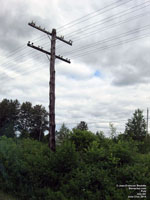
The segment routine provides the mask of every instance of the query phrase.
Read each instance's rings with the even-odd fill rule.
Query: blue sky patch
[[[94,74],[94,76],[99,77],[101,77],[103,75],[99,72],[101,71],[96,70]]]

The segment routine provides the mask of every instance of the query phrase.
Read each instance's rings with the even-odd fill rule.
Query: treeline
[[[5,99],[0,102],[0,136],[4,135],[8,137],[16,137],[17,135],[21,138],[27,138],[29,137],[43,142],[46,131],[48,131],[48,113],[45,108],[41,105],[37,105],[33,106],[31,102],[23,102],[21,105],[18,100],[11,100]],[[140,109],[136,109],[134,113],[132,118],[128,120],[126,124],[125,131],[124,133],[120,133],[120,137],[130,137],[135,140],[142,140],[146,135],[146,123],[144,118],[143,113]],[[82,121],[75,128],[82,130],[88,130],[88,125],[86,122]],[[115,131],[115,129],[112,124],[110,124],[111,134],[113,135]],[[56,131],[56,135],[61,134],[62,131]],[[61,128],[62,130],[64,129],[63,124]],[[67,126],[66,129],[67,131]],[[62,135],[64,134],[63,132]]]
[[[146,185],[146,189],[143,190],[143,199],[150,199],[150,136],[146,134],[146,124],[141,110],[137,109],[134,113],[132,118],[126,124],[125,132],[119,135],[115,135],[115,129],[111,125],[111,137],[107,139],[102,131],[98,132],[95,134],[88,130],[88,125],[84,122],[80,122],[77,127],[70,130],[63,124],[59,131],[56,132],[56,152],[52,152],[44,142],[39,141],[39,135],[35,138],[30,136],[30,135],[36,126],[34,126],[30,129],[25,129],[27,134],[21,137],[7,138],[7,130],[0,138],[0,188],[5,192],[12,194],[20,200],[79,200],[125,200],[129,199],[128,196],[135,196],[142,191],[136,190],[131,190],[127,187],[119,187],[119,185]],[[16,129],[14,129],[21,132],[18,128],[19,126],[12,123]],[[8,125],[11,120],[10,119],[7,121]],[[18,110],[23,106],[19,105]],[[18,111],[18,116],[22,112]],[[34,110],[34,106],[30,107]]]
[[[20,104],[18,100],[11,100],[5,99],[0,102],[0,136],[4,135],[8,137],[16,137],[16,135],[17,135],[22,138],[26,138],[28,137],[36,139],[41,141],[43,140],[45,131],[48,129],[48,113],[45,108],[41,105],[38,105],[32,106],[32,103],[28,102],[23,102],[25,103]]]

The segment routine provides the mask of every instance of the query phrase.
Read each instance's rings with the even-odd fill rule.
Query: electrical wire
[[[116,35],[112,37],[107,38],[96,42],[94,43],[88,44],[84,46],[77,48],[76,49],[71,51],[65,52],[63,53],[68,55],[69,55],[69,56],[75,53],[76,52],[78,52],[86,49],[87,50],[88,48],[95,47],[99,45],[104,43],[113,41],[117,39],[121,39],[127,36],[129,36],[133,34],[138,33],[142,31],[150,29],[150,23],[149,25],[143,26],[143,27],[139,29],[139,28],[133,30],[127,31],[129,32],[122,33],[118,35]]]
[[[21,55],[21,56],[28,55],[28,52]],[[16,58],[20,58],[20,55],[19,56]],[[101,31],[105,30],[107,29],[103,29]],[[84,37],[83,33],[82,36]],[[12,61],[8,62],[11,63],[11,62]],[[144,7],[140,8],[141,9]],[[123,23],[125,22],[124,20]],[[6,64],[5,62],[4,64]],[[141,5],[141,4],[140,3],[140,5]],[[122,14],[122,16],[123,16],[123,15]],[[135,18],[134,17],[134,19],[135,19]],[[132,20],[132,19],[131,18],[131,20]],[[105,21],[105,23],[106,23],[106,22]],[[117,25],[117,24],[116,23],[116,25]],[[112,25],[111,24],[111,26],[112,26]],[[89,35],[88,34],[88,36],[89,36]],[[79,39],[80,41],[80,38]],[[58,47],[58,49],[59,49],[59,48]],[[31,52],[31,51],[30,50],[30,52]],[[7,62],[7,64],[8,64],[8,63]]]
[[[82,54],[76,55],[71,58],[75,59],[76,57],[80,58],[78,57],[82,57],[89,54],[94,53],[95,53],[95,50],[98,51],[96,50],[103,51],[110,48],[118,46],[122,44],[122,42],[117,42],[119,43],[116,43],[112,45],[105,47],[98,48],[94,49],[94,51],[85,52]],[[142,39],[146,37],[150,37],[150,33],[148,34],[143,35],[140,37],[136,37],[126,40],[125,40],[123,45],[125,45],[127,43],[135,41],[139,39]],[[36,67],[35,69],[28,71],[28,73],[33,71],[37,69]],[[12,77],[15,78],[19,76],[14,76],[16,77]]]
[[[66,26],[71,25],[75,22],[80,21],[77,23],[81,23],[82,22],[81,19],[85,18],[91,15],[93,15],[93,14],[98,12],[104,10],[104,9],[109,7],[112,6],[112,5],[117,3],[121,1],[116,1],[98,10],[83,16],[83,17],[77,19],[70,22],[69,23],[59,27],[56,29],[61,30],[63,27],[63,30]],[[9,57],[13,55],[17,52],[22,50],[23,48],[24,50],[24,46],[22,46],[18,47],[19,48],[13,50],[11,54],[4,55],[7,57]],[[46,38],[46,36],[44,35],[42,36],[41,36],[35,39],[33,39],[33,42],[37,42]],[[130,0],[128,2],[132,1],[134,0]],[[124,4],[128,3],[126,2],[124,3],[122,4]]]
[[[115,19],[120,18],[127,15],[131,14],[137,11],[147,7],[150,6],[150,4],[146,5],[142,7],[140,7],[138,6],[143,5],[143,2],[142,4],[135,6],[124,11],[125,12],[126,12],[128,13],[123,13],[123,11],[119,12],[120,13],[122,14],[118,16],[118,13],[112,17],[112,16],[106,18],[100,21],[87,25],[83,27],[82,28],[82,37],[84,37],[84,36],[83,32],[88,30],[94,27],[96,27],[100,25],[102,25],[108,22],[114,21]],[[76,37],[81,34],[81,30],[77,30],[70,33],[73,33],[71,34],[69,33],[68,35],[73,39],[72,37],[75,35]],[[127,12],[127,11],[134,8],[138,7],[140,8],[137,8],[137,9],[130,11],[132,12]],[[62,46],[61,44],[60,48]]]
[[[99,49],[99,53],[101,51],[107,50],[113,47],[119,46],[120,45],[124,45],[131,42],[141,39],[144,39],[146,37],[150,37],[150,33],[143,35],[142,36],[137,38],[137,37],[132,38],[127,40],[116,43],[112,45],[106,47],[102,47],[96,48],[93,50],[85,52],[82,54],[83,53],[77,54],[74,56],[70,58],[76,59],[74,58],[79,57],[85,56],[89,54],[91,54],[97,52]]]
[[[90,19],[97,16],[105,13],[122,5],[124,5],[128,3],[133,1],[134,0],[130,0],[123,2],[123,3],[119,1],[114,2],[108,5],[103,7],[103,8],[88,14],[69,23],[65,25],[62,26],[62,28],[60,27],[57,29],[59,30],[63,28],[63,30],[64,30],[66,26],[70,29],[70,27],[71,27],[80,23],[82,23],[89,20]],[[113,7],[110,7],[113,5],[118,3],[120,3],[120,4]],[[92,15],[93,15],[94,13],[94,16],[89,16]],[[80,22],[77,22],[78,21]],[[75,22],[77,23],[74,23]]]
[[[141,5],[141,4],[140,3],[140,5]],[[20,56],[19,55],[19,57],[20,57]]]

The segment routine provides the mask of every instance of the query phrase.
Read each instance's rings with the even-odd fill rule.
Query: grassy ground
[[[1,190],[0,192],[0,200],[18,200],[16,198],[12,197],[12,196],[2,192]]]

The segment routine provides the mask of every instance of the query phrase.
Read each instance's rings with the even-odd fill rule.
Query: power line
[[[119,25],[120,23],[124,23],[130,21],[128,20],[132,20],[136,18],[134,17],[139,17],[140,16],[141,18],[141,15],[137,16],[132,17],[134,18],[130,18],[126,20],[124,20],[116,24],[117,23],[110,25],[112,26],[107,26],[105,27],[101,30],[99,31],[101,32],[108,29],[105,28],[108,27],[110,28],[115,26],[113,25]],[[10,61],[2,64],[2,65],[5,64],[11,63],[11,59]],[[28,53],[25,53],[21,55],[21,56],[28,55]],[[82,35],[85,39],[85,35],[84,37],[85,34],[82,34]],[[20,56],[19,54],[18,58],[17,56],[16,59],[21,57]],[[82,39],[83,38],[79,38],[78,41]],[[88,34],[87,36],[89,36]],[[143,16],[143,15],[142,14],[142,16]],[[87,34],[87,33],[86,32],[86,34]],[[59,49],[59,48],[58,47],[58,49]]]
[[[89,48],[99,46],[97,45],[102,44],[104,43],[113,41],[117,39],[121,39],[127,36],[129,36],[133,34],[138,33],[141,31],[142,31],[146,30],[150,28],[150,24],[145,26],[144,26],[139,29],[139,28],[132,30],[131,30],[127,32],[122,33],[118,35],[116,35],[112,37],[107,38],[96,42],[94,43],[89,44],[78,48],[74,50],[68,52],[64,52],[70,55],[75,54],[73,53],[78,52],[86,49],[87,50]]]
[[[122,11],[113,16],[113,19],[112,16],[105,18],[104,19],[97,22],[95,22],[91,24],[87,25],[83,27],[82,28],[82,34],[83,36],[83,31],[89,30],[89,28],[92,29],[90,28],[96,27],[100,25],[102,25],[106,23],[114,20],[115,19],[120,18],[126,15],[131,14],[146,7],[150,6],[150,4],[146,5],[142,7],[140,7],[139,6],[143,5],[147,3],[147,2],[141,4],[140,5],[134,6],[130,8],[125,10],[125,11]],[[73,38],[74,40],[73,36],[76,35],[81,34],[81,30],[77,30],[75,31],[74,31],[70,33],[68,33],[68,36]],[[138,6],[139,8],[132,10],[134,8],[136,8],[136,6],[137,8]],[[132,11],[130,12],[129,12],[126,11],[130,10]],[[118,17],[118,14],[122,14],[120,15]],[[123,13],[126,12],[128,12],[127,13]]]
[[[120,4],[120,1],[115,1],[117,2],[114,2],[98,10],[88,14],[82,17],[72,21],[67,24],[64,25],[60,27],[57,28],[60,29],[67,27],[66,26],[66,25],[70,25],[69,24],[74,26],[76,24],[73,24],[74,22],[79,21],[78,23],[81,23],[82,22],[81,19],[86,18],[88,16],[89,16],[98,12],[106,9],[107,8],[108,8],[113,5],[119,2]],[[11,54],[4,55],[7,56],[5,57],[10,56],[16,52],[20,51],[20,50],[25,48],[25,46],[21,46],[21,47],[16,48],[18,49],[13,50]],[[46,38],[45,36],[41,36],[37,38],[33,41],[36,42],[42,40]],[[114,8],[118,7],[121,5],[127,4],[129,2],[134,0],[130,0],[128,1],[127,1],[116,6],[117,7]],[[107,11],[103,11],[106,12],[110,10],[106,10]],[[111,8],[109,9],[112,9],[115,7]],[[91,18],[93,16],[89,17]],[[87,20],[90,18],[86,19]]]
[[[73,26],[86,21],[92,18],[91,16],[89,15],[91,15],[96,14],[92,17],[95,17],[98,15],[103,14],[106,12],[110,11],[110,10],[118,7],[122,5],[124,5],[134,0],[128,0],[128,1],[121,3],[123,2],[117,1],[112,3],[108,5],[103,7],[104,8],[98,9],[98,10],[88,14],[69,23],[65,25],[62,25],[64,26],[57,28],[59,29],[63,29],[61,28],[65,29],[66,25],[68,29],[69,28]],[[120,3],[120,4],[113,7],[110,7],[113,5],[118,3]],[[100,13],[99,12],[103,11],[104,12]],[[87,17],[89,16],[90,16],[91,17]],[[76,22],[78,23],[73,23]],[[97,15],[96,12],[97,13],[98,13]],[[78,21],[80,22],[77,22]]]
[[[78,41],[84,38],[85,40],[85,38],[97,33],[99,33],[109,30],[111,28],[115,28],[115,27],[128,22],[130,21],[131,23],[131,21],[136,19],[136,20],[140,17],[145,17],[145,16],[150,14],[149,12],[146,13],[134,16],[125,20],[123,20],[119,22],[116,23],[116,22],[110,25],[108,25],[104,27],[100,27],[96,30],[90,31],[92,32],[87,32],[82,35],[83,36],[77,39],[74,39],[78,37],[79,36],[77,36],[73,38],[75,42],[76,40]]]
[[[83,16],[83,17],[78,18],[64,25],[57,28],[57,29],[61,29],[60,30],[65,28],[66,26],[71,25],[75,22],[80,21],[82,20],[80,19],[86,18],[86,17],[98,12],[104,10],[104,9],[109,7],[112,6],[112,5],[117,3],[121,1],[116,1],[98,10]],[[3,55],[6,57],[10,57],[13,53],[14,55],[16,51],[17,52],[25,48],[24,44],[23,46],[18,47],[18,48],[13,50],[11,54],[9,54]],[[46,38],[45,34],[44,36],[36,37],[38,38],[32,40],[35,42],[37,42]],[[134,0],[130,0],[128,2],[132,1]],[[122,4],[124,4],[128,3],[126,2],[124,3]]]
[[[126,40],[122,42],[122,41],[106,47],[102,47],[94,48],[96,49],[89,51],[91,50],[82,53],[76,54],[77,55],[70,57],[73,58],[73,59],[77,57],[78,57],[78,58],[89,54],[94,53],[98,50],[100,51],[107,50],[107,49],[121,45],[124,45],[131,42],[135,41],[139,39],[142,39],[146,37],[150,37],[150,33],[149,33],[147,34],[146,34],[141,37],[136,37]]]
[[[139,7],[140,5],[143,5],[143,3],[139,5],[135,6],[134,7],[127,9],[129,10],[129,9],[132,9],[136,7]],[[144,2],[144,3],[147,3],[147,2]],[[126,14],[129,14],[129,13],[126,13]],[[105,18],[105,19],[108,19],[108,18]],[[40,41],[40,40],[37,40],[37,41]],[[142,8],[140,8],[141,10]],[[119,14],[117,13],[117,15]],[[88,26],[90,26],[89,24]],[[124,2],[127,3],[127,2]],[[124,16],[122,15],[122,16]],[[113,18],[114,19],[114,17]],[[107,21],[105,23],[107,22]],[[130,0],[131,1],[131,0]],[[133,1],[133,0],[132,1]],[[147,6],[147,5],[146,5]],[[144,6],[145,7],[145,6]],[[101,10],[101,9],[100,9]],[[126,10],[127,11],[127,10]],[[122,13],[122,12],[121,12]],[[118,17],[118,16],[117,16]],[[109,17],[110,18],[110,17]],[[93,24],[92,24],[93,25]],[[74,32],[73,32],[74,33]],[[83,34],[82,34],[83,35]],[[40,37],[41,38],[41,37]],[[24,47],[23,47],[24,48]]]
[[[75,59],[73,58],[79,57],[77,58],[85,56],[89,54],[97,52],[98,49],[100,51],[98,52],[106,50],[110,48],[118,46],[122,44],[122,42],[118,42],[120,43],[116,43],[112,45],[110,45],[106,47],[99,47],[93,50],[89,50],[89,51],[77,54],[71,57],[71,58]],[[143,35],[140,37],[135,37],[124,41],[123,44],[124,45],[130,42],[136,41],[136,40],[145,38],[146,37],[150,37],[150,33],[148,34]],[[16,76],[13,78],[17,77],[19,76]]]
[[[9,62],[3,64],[5,64],[5,65],[9,63],[11,63],[11,59]],[[25,53],[25,54],[22,55],[29,55]],[[20,56],[16,57],[19,58],[20,58]],[[10,67],[7,68],[8,70],[9,68]],[[6,69],[6,67],[4,68]],[[81,46],[81,48],[82,48],[82,47]],[[15,70],[15,67],[14,68]]]

